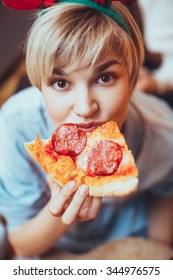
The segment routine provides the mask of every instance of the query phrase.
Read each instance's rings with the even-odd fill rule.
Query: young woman
[[[172,152],[173,148],[172,138],[173,134],[172,112],[162,103],[154,98],[139,94],[132,94],[143,59],[143,47],[141,35],[136,24],[124,6],[120,3],[115,2],[114,9],[110,5],[110,0],[103,4],[88,1],[59,1],[52,6],[40,13],[29,34],[26,49],[26,62],[28,75],[31,82],[34,86],[22,92],[9,100],[3,108],[0,114],[0,130],[4,132],[0,136],[0,152],[1,156],[0,165],[0,211],[7,220],[9,241],[16,254],[29,257],[40,255],[55,245],[59,248],[75,252],[84,252],[110,240],[126,236],[149,236],[158,240],[169,243],[172,232],[171,221],[172,217],[167,218],[172,206],[164,196],[170,196],[169,202],[173,193],[173,179],[171,171],[173,164]],[[70,182],[62,189],[49,178],[49,185],[45,174],[26,152],[23,144],[33,140],[38,133],[42,138],[49,138],[56,127],[64,123],[76,123],[79,128],[88,127],[92,128],[110,120],[115,120],[124,134],[130,149],[133,151],[139,171],[139,190],[134,196],[121,200],[114,198],[93,198],[88,196],[88,188],[84,184],[77,189],[74,182]],[[158,233],[158,229],[164,219],[164,228]],[[153,201],[153,195],[160,195],[159,199]],[[152,208],[148,205],[152,199]]]

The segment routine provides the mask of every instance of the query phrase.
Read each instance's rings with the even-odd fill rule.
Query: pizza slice
[[[132,153],[128,148],[126,142],[115,121],[110,121],[98,127],[89,133],[79,129],[76,124],[64,124],[59,126],[54,132],[50,140],[42,140],[38,135],[33,142],[25,143],[25,147],[29,153],[44,170],[47,174],[51,175],[56,182],[62,187],[70,181],[74,180],[78,186],[85,183],[89,188],[89,195],[98,197],[111,196],[124,196],[136,190],[138,183],[138,173]]]

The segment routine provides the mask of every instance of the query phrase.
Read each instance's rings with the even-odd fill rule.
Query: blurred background
[[[33,22],[34,14],[33,12],[23,11],[16,11],[5,7],[0,2],[0,108],[4,102],[13,94],[22,89],[30,85],[25,73],[25,68],[23,51],[25,39],[29,28]]]

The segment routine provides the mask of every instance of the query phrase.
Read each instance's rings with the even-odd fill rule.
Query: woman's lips
[[[91,132],[104,123],[105,122],[101,122],[99,123],[85,123],[87,124],[84,123],[80,124],[76,124],[79,129],[85,132]]]
[[[93,126],[89,128],[79,127],[78,128],[84,132],[91,132],[97,128],[99,126]]]

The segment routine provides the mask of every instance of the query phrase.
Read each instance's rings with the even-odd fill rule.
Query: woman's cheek
[[[69,110],[67,102],[61,102],[63,101],[59,99],[58,101],[51,102],[47,103],[47,110],[52,122],[55,126],[57,126],[65,122],[68,117],[69,113]]]
[[[120,127],[121,127],[125,120],[127,114],[128,106],[128,94],[124,92],[123,93],[121,92],[119,96],[119,94],[115,95],[112,95],[112,98],[109,99],[109,103],[107,103],[107,108],[109,116],[109,119],[116,121],[119,126]],[[118,97],[121,96],[120,98]]]

